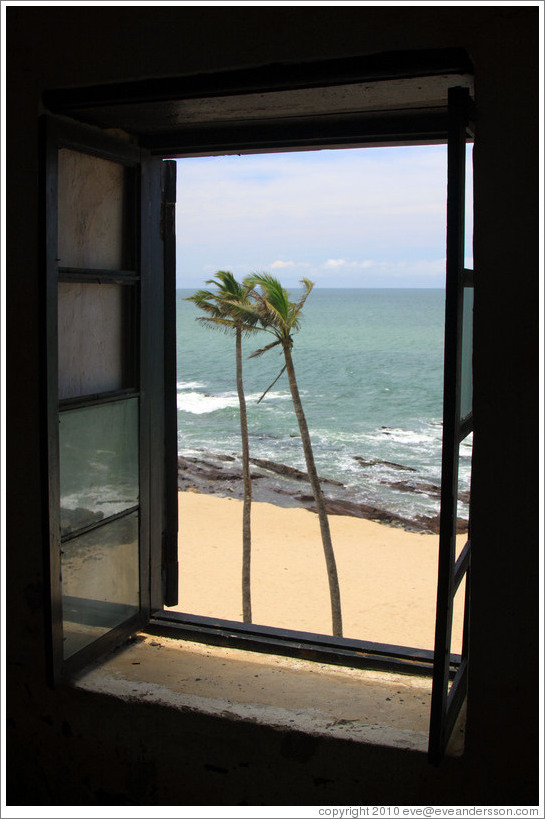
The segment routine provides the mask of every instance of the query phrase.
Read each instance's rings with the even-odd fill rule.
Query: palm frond
[[[210,319],[206,326],[212,327],[220,323],[227,333],[228,328],[239,330],[246,336],[262,329],[258,326],[260,319],[259,315],[248,299],[250,289],[246,283],[240,284],[230,271],[218,270],[214,278],[207,280],[206,284],[215,285],[216,290],[199,290],[186,300],[194,302],[197,307],[207,313]]]
[[[315,284],[315,283],[307,278],[304,278],[299,281],[304,285],[305,291],[303,295],[296,305],[298,312],[302,309]]]
[[[271,343],[260,349],[255,351],[248,356],[248,358],[254,358],[259,357],[269,350],[281,343],[281,339],[277,339],[277,340]]]
[[[257,402],[259,404],[272,387],[273,387],[282,375],[286,369],[288,365],[284,365],[279,374],[264,392],[260,397]]]
[[[261,290],[261,294],[276,315],[281,316],[284,321],[287,317],[290,303],[288,294],[278,279],[267,273],[262,273],[258,274],[254,274],[246,279],[252,286],[254,291],[258,286]]]
[[[285,342],[291,333],[300,329],[302,307],[315,284],[305,277],[301,281],[305,292],[297,302],[292,302],[287,291],[277,278],[266,272],[252,274],[239,283],[230,271],[218,270],[214,278],[207,280],[207,284],[216,286],[216,290],[199,290],[187,301],[192,301],[209,316],[201,322],[210,327],[220,325],[227,332],[231,329],[240,330],[245,336],[260,331],[268,332]],[[276,344],[275,342],[262,350],[263,352]],[[260,355],[262,351],[258,351],[250,357]]]
[[[300,329],[301,323],[301,310],[315,284],[306,277],[301,280],[304,289],[304,293],[297,302],[292,302],[287,292],[276,278],[267,273],[253,274],[247,281],[253,286],[252,294],[257,301],[262,315],[262,324],[272,324],[285,338],[291,333]]]
[[[226,311],[224,310],[216,304],[212,303],[204,302],[197,305],[203,312],[208,313],[212,317],[222,318],[227,315]]]
[[[267,274],[256,274],[244,280],[252,287],[249,296],[254,303],[262,326],[279,337],[285,337],[289,331],[289,300],[286,292],[277,280]]]
[[[257,324],[259,320],[259,315],[254,306],[247,300],[225,299],[227,300],[222,301],[222,307],[235,321],[251,326]]]
[[[219,318],[210,318],[201,316],[194,319],[210,329],[215,329],[227,333],[237,329],[236,323],[230,319],[218,317]]]
[[[206,281],[207,284],[213,284],[217,286],[219,291],[218,297],[224,298],[229,296],[235,299],[241,298],[243,294],[243,288],[239,282],[235,278],[231,271],[218,270],[215,278]]]
[[[267,299],[260,295],[260,320],[264,327],[270,327],[277,335],[285,336],[289,329],[289,321],[277,307]]]
[[[214,301],[216,299],[216,295],[210,291],[206,290],[198,290],[191,296],[184,299],[192,302],[199,306],[203,303]]]
[[[240,301],[227,302],[230,308],[236,313],[240,320],[250,325],[259,323],[260,318],[260,314],[256,304],[247,299]]]

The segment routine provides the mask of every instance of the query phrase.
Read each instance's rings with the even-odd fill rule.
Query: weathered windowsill
[[[427,752],[431,690],[431,679],[397,674],[340,667],[274,655],[265,655],[238,649],[217,647],[175,639],[139,634],[137,640],[118,650],[100,663],[82,671],[73,682],[80,689],[116,696],[126,701],[153,702],[174,708],[284,729],[292,729],[309,734],[422,752]],[[449,749],[450,755],[459,755],[463,748],[463,728],[457,728]]]

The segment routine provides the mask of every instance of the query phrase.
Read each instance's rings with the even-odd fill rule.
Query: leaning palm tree
[[[252,498],[249,453],[247,414],[242,373],[242,335],[261,329],[256,326],[257,318],[241,313],[240,308],[247,300],[249,287],[240,284],[229,270],[216,272],[216,278],[208,280],[206,284],[216,285],[216,291],[200,290],[186,300],[192,301],[208,315],[196,319],[209,327],[229,332],[234,332],[236,341],[236,380],[240,411],[240,420],[242,451],[243,496],[243,528],[242,586],[243,622],[252,623],[251,594],[251,502]]]
[[[245,281],[245,285],[252,289],[251,295],[255,305],[254,312],[246,304],[243,308],[249,319],[258,317],[263,329],[275,335],[275,341],[263,348],[254,352],[250,357],[256,357],[278,345],[282,346],[292,399],[300,431],[309,480],[315,500],[320,526],[329,583],[332,615],[332,631],[334,636],[342,636],[342,623],[340,593],[336,564],[325,503],[315,464],[310,436],[298,389],[291,351],[293,344],[292,334],[300,328],[303,306],[314,285],[309,279],[303,279],[304,293],[297,303],[290,301],[288,293],[276,278],[266,273],[249,276]]]

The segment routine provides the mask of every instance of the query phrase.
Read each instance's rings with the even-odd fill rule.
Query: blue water
[[[439,485],[441,470],[444,302],[444,290],[420,289],[314,289],[305,304],[301,329],[294,337],[293,358],[319,474],[342,482],[358,500],[410,517],[437,513],[440,505],[434,493],[400,491],[389,484],[401,481]],[[224,454],[240,453],[239,419],[235,377],[235,338],[202,326],[195,319],[200,313],[194,304],[184,300],[193,290],[177,290],[178,453],[192,456],[204,450]],[[258,359],[248,360],[245,356],[273,339],[263,332],[244,340],[244,382],[247,397],[251,455],[306,469],[285,373],[260,404],[256,401],[283,368],[283,355],[276,348]],[[469,489],[471,438],[461,445],[460,491]],[[459,516],[467,517],[467,507],[460,503]],[[358,460],[390,462],[365,465]]]

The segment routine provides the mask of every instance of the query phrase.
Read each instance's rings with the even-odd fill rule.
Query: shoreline
[[[214,453],[203,450],[196,456],[178,455],[178,490],[240,500],[244,497],[240,456]],[[306,472],[277,462],[251,457],[252,501],[269,503],[282,508],[300,508],[316,512],[314,499]],[[425,534],[439,534],[439,515],[420,515],[414,518],[404,517],[390,510],[361,502],[339,481],[321,477],[320,481],[323,489],[327,512],[331,516],[346,516],[378,522],[388,526]],[[441,487],[407,479],[389,484],[399,491],[438,496]],[[467,521],[458,517],[457,534],[467,533]],[[401,471],[410,472],[409,468],[399,464],[390,464]],[[378,462],[363,462],[364,467]]]

